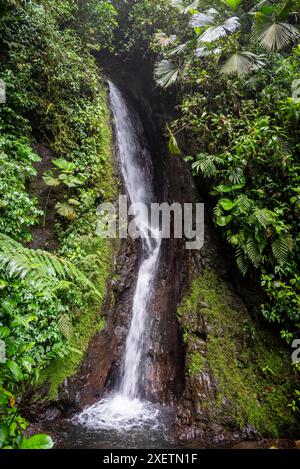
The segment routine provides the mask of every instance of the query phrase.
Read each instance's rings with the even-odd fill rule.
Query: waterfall
[[[94,429],[101,428],[123,428],[127,429],[140,423],[154,422],[158,412],[156,407],[150,403],[141,401],[140,389],[143,379],[143,370],[142,361],[144,354],[150,347],[147,328],[149,316],[149,310],[155,277],[159,264],[161,241],[159,227],[150,226],[147,210],[143,210],[143,206],[149,207],[154,198],[152,175],[145,169],[151,167],[151,156],[144,135],[142,123],[136,113],[130,110],[121,92],[113,83],[109,82],[111,110],[114,118],[116,151],[118,161],[126,190],[133,208],[133,214],[136,227],[139,231],[142,245],[137,281],[132,306],[132,317],[127,337],[122,367],[122,374],[119,389],[113,394],[106,397],[98,403],[85,410],[79,417],[80,423]]]
[[[143,349],[148,346],[145,334],[149,302],[151,298],[152,286],[157,266],[160,248],[159,231],[150,227],[147,213],[137,206],[133,211],[135,223],[141,234],[143,244],[142,248],[141,263],[139,269],[136,288],[133,300],[132,319],[126,342],[125,354],[123,364],[123,372],[120,393],[130,399],[138,398],[141,373],[141,360]],[[125,185],[131,204],[143,204],[149,207],[153,196],[153,190],[148,177],[144,173],[142,165],[150,158],[149,152],[142,148],[139,132],[141,125],[138,119],[130,113],[122,95],[115,85],[110,82],[110,100],[115,122],[116,145],[117,155]]]

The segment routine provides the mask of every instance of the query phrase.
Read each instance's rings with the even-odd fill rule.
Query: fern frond
[[[196,160],[192,165],[192,168],[196,174],[198,173],[202,173],[204,177],[211,177],[217,174],[218,171],[217,166],[220,162],[220,158],[216,157],[216,156],[205,153],[201,153],[197,155]]]
[[[69,280],[87,290],[90,290],[94,295],[100,299],[100,295],[93,284],[74,264],[51,253],[39,250],[35,251],[24,247],[4,234],[0,234],[0,266],[5,272],[8,277],[13,278],[18,278],[29,282],[33,282],[38,288],[42,289],[49,288],[53,289],[60,280]]]
[[[238,197],[237,202],[237,207],[240,213],[248,214],[252,209],[254,204],[254,201],[249,198],[245,195],[242,195]]]
[[[262,256],[256,243],[254,239],[253,238],[249,238],[246,242],[246,252],[250,260],[255,267],[258,267],[260,263]]]
[[[276,240],[272,243],[272,251],[274,256],[276,260],[279,264],[284,264],[287,260],[290,252],[292,251],[293,247],[293,240],[291,236],[290,235],[286,235],[286,236],[280,238]]]
[[[255,208],[253,212],[253,215],[255,219],[263,228],[267,228],[273,221],[274,217],[273,212],[269,211],[271,210],[265,209]]]
[[[242,183],[245,179],[243,168],[235,167],[228,172],[228,179],[230,183],[234,184],[238,184]]]
[[[242,251],[241,248],[237,248],[236,253],[236,259],[237,265],[239,269],[244,277],[249,269],[250,265],[249,261]]]
[[[73,327],[72,322],[68,314],[63,314],[58,320],[58,325],[60,330],[66,339],[69,340],[72,338],[73,334]]]

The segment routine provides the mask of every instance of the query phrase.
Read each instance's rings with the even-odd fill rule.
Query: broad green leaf
[[[222,185],[222,184],[217,187],[216,190],[219,193],[228,193],[233,192],[233,191],[242,189],[245,185],[245,182],[244,182],[240,184],[226,185]]]
[[[0,279],[0,290],[5,289],[9,284],[10,283],[4,280]]]
[[[231,211],[237,204],[238,203],[229,199],[221,199],[219,203],[220,203],[221,207],[226,211]]]
[[[76,165],[75,164],[64,159],[54,159],[56,160],[52,160],[52,163],[58,168],[63,171],[67,173],[71,173],[76,169]]]
[[[74,175],[68,174],[63,173],[59,175],[59,180],[61,181],[70,188],[73,188],[80,185],[84,182],[83,179],[77,176],[72,176]]]
[[[10,336],[11,332],[11,331],[8,327],[4,326],[0,326],[0,339],[4,339]]]
[[[231,9],[235,11],[239,6],[241,4],[242,0],[222,0],[223,2],[224,3],[230,7]]]
[[[76,211],[75,213],[74,207],[66,203],[57,203],[56,205],[56,209],[59,215],[71,221],[75,220],[76,216]]]
[[[168,145],[169,150],[172,155],[176,156],[180,154],[180,152],[181,152],[179,147],[175,136],[169,127],[168,128],[168,132],[169,130],[170,137]]]
[[[9,431],[8,427],[3,424],[4,425],[0,425],[0,449],[3,448],[3,447],[8,440],[9,438]]]
[[[69,199],[68,202],[70,205],[76,206],[80,206],[82,204],[76,199]]]
[[[15,362],[11,360],[10,360],[6,362],[5,367],[8,369],[15,380],[15,381],[19,382],[23,380],[23,374],[21,369],[19,365]]]
[[[217,217],[216,222],[217,225],[223,227],[227,226],[232,220],[232,216],[230,215],[228,216],[221,216]]]
[[[60,184],[60,182],[58,178],[54,177],[52,173],[46,173],[43,177],[43,179],[46,185],[50,187],[58,187]]]

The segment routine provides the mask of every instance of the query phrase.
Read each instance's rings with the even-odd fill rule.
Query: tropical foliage
[[[283,339],[289,342],[299,335],[300,325],[299,227],[300,73],[300,0],[210,0],[0,0],[0,79],[6,84],[6,100],[0,103],[0,448],[51,448],[54,442],[45,434],[25,436],[28,424],[20,413],[29,387],[49,382],[54,396],[65,377],[74,374],[94,330],[100,330],[104,322],[99,312],[111,263],[111,246],[94,236],[97,204],[112,199],[116,188],[111,161],[111,137],[105,87],[95,60],[98,54],[112,52],[114,59],[123,58],[126,65],[153,67],[153,74],[161,93],[169,93],[176,105],[176,117],[165,126],[171,155],[184,158],[190,164],[199,188],[213,206],[211,217],[230,248],[239,270],[251,284],[262,287],[265,299],[259,310],[265,319],[275,324]],[[191,375],[203,364],[196,353]],[[290,406],[298,411],[298,393]]]
[[[169,148],[176,154],[180,153],[179,144],[181,131],[193,143],[194,155],[185,159],[191,162],[194,173],[206,187],[215,202],[214,220],[236,253],[236,262],[242,274],[254,279],[259,274],[261,284],[266,294],[266,300],[260,309],[265,318],[280,325],[281,335],[290,342],[298,333],[300,324],[299,301],[299,199],[299,133],[300,103],[293,91],[299,78],[300,56],[299,1],[267,2],[251,2],[250,9],[244,10],[244,2],[238,1],[213,2],[210,6],[205,2],[198,1],[191,8],[185,2],[170,2],[180,14],[188,17],[186,28],[178,35],[172,35],[172,28],[165,32],[157,32],[153,41],[153,49],[162,56],[155,69],[155,75],[158,85],[165,88],[177,82],[181,104],[180,117],[167,129],[171,137]],[[164,46],[159,41],[160,35],[164,35]],[[192,150],[182,147],[183,152]],[[166,40],[172,36],[172,42]]]
[[[0,1],[0,79],[6,83],[6,102],[0,102],[0,381],[0,448],[40,449],[52,447],[53,443],[48,435],[23,436],[28,424],[19,414],[28,388],[41,381],[48,368],[67,357],[75,370],[90,336],[81,331],[83,320],[89,325],[91,333],[97,322],[102,322],[98,312],[109,266],[108,248],[96,243],[92,236],[95,231],[97,202],[111,197],[113,190],[105,91],[91,51],[100,50],[102,44],[108,49],[112,47],[113,32],[116,26],[116,12],[110,1],[53,0],[29,1]],[[87,252],[85,240],[87,234],[94,249],[94,258]],[[51,252],[46,251],[49,231],[55,241]],[[34,250],[24,243],[37,243],[42,248]],[[101,263],[102,256],[107,264],[104,269]],[[35,229],[42,237],[36,240]],[[41,189],[36,190],[37,180]],[[48,194],[45,201],[42,193]]]

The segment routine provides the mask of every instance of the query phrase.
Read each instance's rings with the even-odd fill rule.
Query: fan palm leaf
[[[189,26],[192,28],[196,28],[203,27],[211,25],[215,25],[215,23],[214,19],[215,15],[211,13],[207,12],[205,13],[200,13],[193,15],[190,21],[189,22]]]
[[[187,14],[188,14],[190,10],[194,10],[198,8],[199,4],[199,0],[196,0],[187,6],[184,4],[183,0],[171,0],[171,4],[173,7],[178,9],[180,13]]]
[[[288,19],[291,14],[296,14],[299,10],[300,4],[300,0],[287,0],[281,5],[263,6],[254,14],[253,33],[254,38],[261,46],[271,50],[280,50],[290,45],[300,37],[300,31],[298,27],[288,22]]]
[[[179,67],[175,65],[171,62],[165,59],[156,64],[155,71],[155,77],[156,81],[161,87],[166,88],[170,86],[175,83],[179,75]]]
[[[222,53],[222,49],[217,47],[210,49],[205,46],[198,48],[195,51],[195,55],[198,57],[203,57],[216,56],[221,54]]]
[[[236,74],[240,76],[243,76],[264,66],[263,57],[259,56],[248,51],[236,51],[229,56],[221,68],[221,72],[225,75],[229,75]]]
[[[240,26],[240,23],[238,17],[231,17],[223,22],[223,23],[219,25],[215,23],[215,21],[210,18],[212,25],[207,28],[198,38],[198,43],[210,43],[226,37],[230,34],[234,33]],[[198,26],[193,27],[203,27],[209,24],[204,25],[204,21],[199,19]],[[197,24],[197,21],[195,19],[194,24]]]

